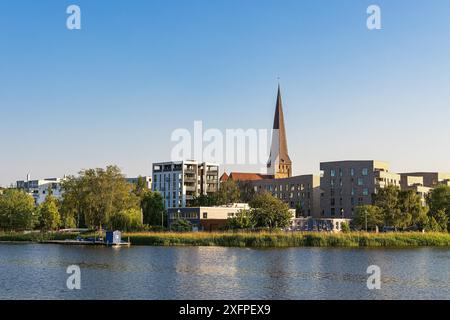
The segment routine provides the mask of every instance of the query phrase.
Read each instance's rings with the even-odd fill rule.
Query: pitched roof
[[[220,178],[220,182],[224,182],[228,180],[229,177],[227,173],[225,171]]]
[[[255,181],[259,180],[270,179],[274,177],[271,175],[267,175],[255,173],[249,173],[231,172],[228,178],[234,181]]]

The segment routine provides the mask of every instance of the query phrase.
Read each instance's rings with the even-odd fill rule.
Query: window
[[[207,212],[203,212],[203,219],[208,219],[208,213]]]
[[[354,176],[354,170],[352,167],[350,170],[350,175],[353,176]]]
[[[330,172],[331,177],[335,177],[336,176],[336,172],[333,168]]]
[[[364,180],[362,178],[358,178],[358,185],[360,186],[364,185]]]
[[[367,188],[364,188],[363,190],[363,194],[364,196],[368,196],[369,194],[369,192]]]
[[[368,169],[366,168],[365,167],[362,171],[362,175],[365,176],[369,175],[368,174]]]
[[[331,208],[331,216],[335,216],[335,208]]]

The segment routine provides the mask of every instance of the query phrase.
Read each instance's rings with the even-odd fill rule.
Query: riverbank
[[[212,246],[235,247],[273,248],[292,247],[450,247],[450,233],[378,233],[380,234],[358,232],[337,234],[327,233],[273,232],[246,233],[242,232],[236,233],[205,233],[201,232],[193,233],[151,232],[144,233],[123,233],[123,239],[130,239],[131,245],[162,246]],[[53,240],[75,239],[78,234],[56,233],[31,233],[27,234],[19,233],[0,233],[0,242],[42,242]]]
[[[259,248],[278,247],[414,247],[429,246],[450,247],[450,234],[446,233],[388,233],[382,234],[360,233],[343,233],[339,234],[325,233],[301,233],[283,232],[273,233],[263,232],[261,233],[152,233],[135,233],[125,234],[124,237],[129,238],[132,244],[137,245],[168,246],[177,246],[181,245],[194,246],[215,246],[238,247],[255,247]]]

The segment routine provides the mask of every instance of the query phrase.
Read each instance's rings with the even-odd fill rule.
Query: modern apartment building
[[[320,184],[320,176],[316,175],[301,175],[288,178],[280,179],[267,179],[247,181],[254,189],[258,193],[266,191],[270,193],[277,198],[288,204],[291,209],[299,208],[301,212],[299,215],[317,217],[320,215],[320,199],[321,195]]]
[[[160,192],[163,197],[166,208],[174,208],[185,207],[195,198],[201,195],[208,195],[217,192],[219,188],[219,165],[210,163],[202,163],[200,164],[196,161],[191,160],[189,161],[171,162],[153,163],[153,174],[152,191]]]
[[[322,217],[341,218],[353,218],[356,207],[360,205],[367,205],[372,204],[372,196],[381,188],[391,185],[400,187],[401,175],[389,172],[389,165],[384,162],[369,160],[367,161],[346,161],[324,162],[320,164],[322,175],[320,181],[320,188],[322,192],[320,203]]]
[[[40,205],[46,198],[51,191],[51,195],[58,199],[61,199],[63,194],[61,182],[65,179],[57,178],[52,178],[37,180],[30,180],[28,175],[27,180],[23,181],[16,181],[16,188],[24,191],[33,196],[36,205]]]
[[[437,186],[442,184],[450,186],[450,173],[434,172],[413,172],[411,173],[404,173],[400,174],[403,176],[414,177],[422,178],[421,184],[426,187],[430,188],[434,188]]]

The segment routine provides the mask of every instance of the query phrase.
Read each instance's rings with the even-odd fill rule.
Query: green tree
[[[445,212],[450,222],[450,186],[441,185],[432,190],[428,198],[428,202],[430,209],[431,216],[436,215],[440,211]],[[447,225],[447,229],[450,229],[450,225]]]
[[[251,212],[252,220],[256,228],[268,228],[272,229],[277,228],[285,228],[289,226],[292,215],[289,210],[288,205],[273,196],[269,192],[265,192],[255,196],[255,197],[249,204],[251,208]]]
[[[140,198],[142,198],[145,193],[150,190],[148,187],[147,182],[145,178],[141,176],[139,176],[135,185],[134,186],[134,191],[133,189],[134,194]]]
[[[390,186],[378,190],[377,194],[374,195],[374,205],[381,208],[383,214],[384,220],[385,225],[395,227],[396,229],[404,226],[405,219],[408,219],[408,216],[402,213],[399,207],[399,195],[400,191],[398,187],[390,185]]]
[[[192,226],[190,222],[186,220],[182,219],[177,219],[171,226],[171,230],[179,232],[187,232],[192,231]]]
[[[448,230],[449,219],[444,210],[442,209],[440,210],[439,210],[435,213],[430,215],[426,229],[430,231],[443,232],[447,232]]]
[[[219,191],[216,193],[217,197],[217,204],[220,205],[225,205],[239,202],[240,200],[240,190],[238,185],[235,181],[231,180],[227,180],[227,181],[221,183],[220,186]]]
[[[164,203],[162,195],[158,192],[154,192],[147,190],[143,195],[141,199],[141,206],[143,214],[143,222],[148,225],[155,226],[161,226],[168,222],[165,220],[166,212],[164,207]]]
[[[208,207],[212,206],[216,206],[218,202],[217,200],[217,196],[215,194],[207,195],[203,195],[203,194],[196,197],[189,203],[189,207],[199,207],[204,206]]]
[[[246,181],[242,181],[237,183],[239,190],[240,196],[239,201],[243,203],[248,203],[253,200],[256,195],[256,192],[253,185],[250,182]]]
[[[58,203],[56,199],[50,193],[46,198],[44,202],[39,205],[38,210],[38,217],[39,227],[41,231],[50,231],[57,230],[59,227],[61,222],[60,215],[58,207]]]
[[[377,227],[382,227],[384,223],[384,218],[382,209],[380,207],[371,205],[364,205],[356,207],[355,214],[351,223],[358,229],[366,230],[366,220],[367,222],[367,230],[373,230]]]
[[[65,214],[71,214],[77,218],[80,223],[80,216],[83,215],[85,225],[91,228],[100,228],[107,225],[111,216],[126,209],[139,209],[139,198],[132,192],[133,186],[127,183],[120,170],[117,166],[109,166],[105,169],[100,168],[84,170],[79,173],[79,177],[69,177],[63,184],[64,193],[62,206]]]
[[[239,230],[250,229],[254,228],[254,224],[252,218],[252,214],[251,210],[247,210],[243,209],[238,211],[234,217],[228,219],[227,222],[227,229]]]
[[[84,212],[85,208],[86,210],[85,199],[85,195],[88,190],[84,187],[85,181],[82,179],[71,176],[62,182],[63,198],[61,202],[60,215],[61,213],[61,226],[64,228],[72,228],[76,227],[80,228],[87,225],[85,223]]]
[[[135,231],[139,230],[142,226],[142,214],[140,209],[134,208],[126,209],[113,214],[110,219],[108,225],[109,229],[112,230]]]
[[[36,220],[35,203],[33,197],[25,193],[25,192],[13,189],[7,189],[0,196],[0,229],[11,231],[16,230],[28,230],[33,229],[37,221]]]

